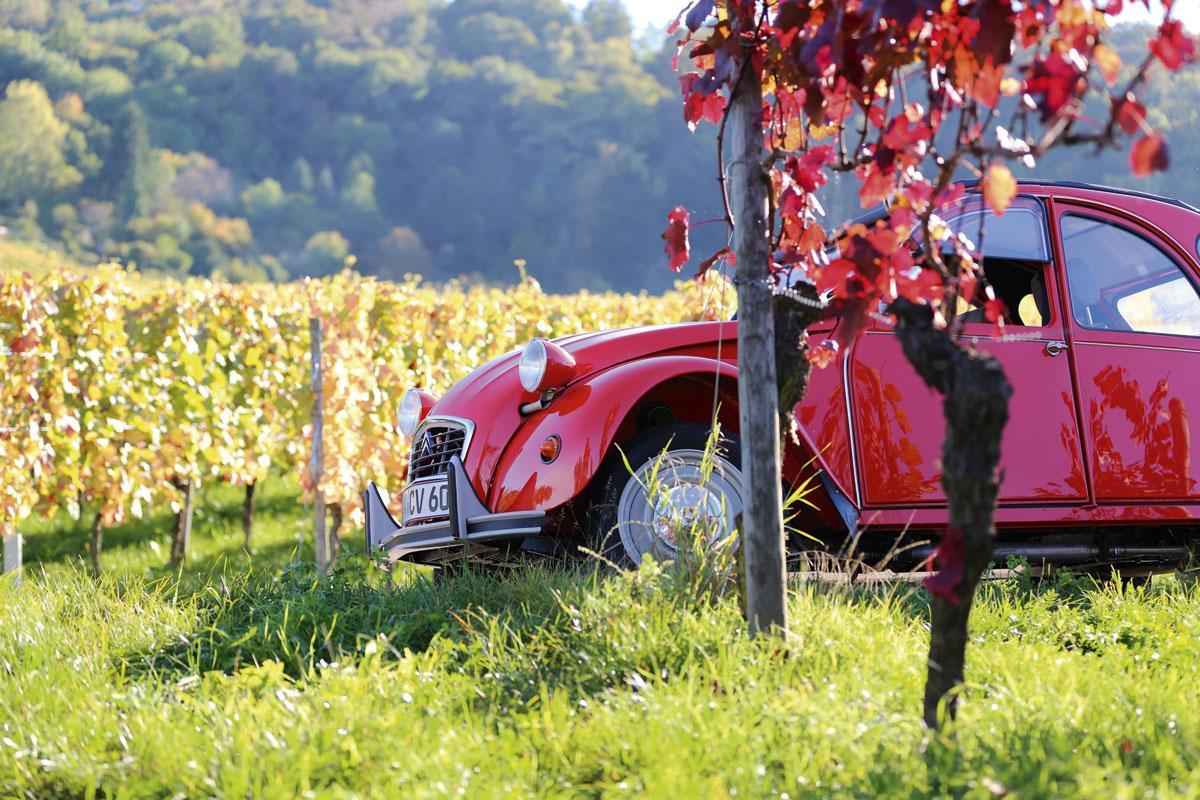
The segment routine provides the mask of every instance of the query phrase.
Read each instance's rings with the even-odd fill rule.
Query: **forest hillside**
[[[697,221],[720,216],[712,125],[691,133],[682,119],[668,36],[637,35],[619,0],[594,0],[579,10],[560,0],[162,0],[156,2],[0,0],[0,223],[7,238],[56,248],[87,264],[115,257],[144,271],[250,279],[330,274],[350,262],[361,272],[394,279],[415,272],[437,281],[459,276],[503,283],[517,281],[516,258],[549,290],[666,288],[671,283],[659,237],[669,208],[684,203]],[[1196,130],[1200,113],[1200,72],[1159,73],[1148,93],[1152,124],[1171,138],[1174,168],[1137,186],[1200,203],[1200,139],[1171,133]],[[1130,184],[1124,155],[1074,150],[1038,166],[1038,176]],[[1143,52],[1146,29],[1124,26],[1113,38],[1121,51]],[[723,225],[707,225],[692,234],[697,253],[723,245]],[[856,200],[833,187],[825,205],[834,218],[855,214]]]

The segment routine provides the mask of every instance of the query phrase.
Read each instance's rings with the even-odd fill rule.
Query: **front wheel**
[[[587,517],[590,542],[602,556],[622,567],[638,566],[645,555],[673,560],[692,536],[700,547],[715,547],[735,533],[735,522],[743,508],[743,479],[740,469],[740,447],[736,439],[722,435],[706,457],[711,430],[705,425],[681,423],[648,430],[611,455],[597,475]]]

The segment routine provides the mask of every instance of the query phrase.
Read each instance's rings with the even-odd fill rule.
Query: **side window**
[[[1018,198],[1003,216],[996,216],[992,211],[976,208],[968,211],[950,221],[951,230],[956,234],[967,239],[977,249],[982,245],[984,257],[1044,262],[1049,260],[1044,216],[1040,204],[1030,199]]]
[[[1177,263],[1159,248],[1135,233],[1103,220],[1071,214],[1063,216],[1061,224],[1067,277],[1073,317],[1081,326],[1095,330],[1118,331],[1200,336],[1200,296]]]
[[[984,309],[988,290],[1003,303],[1005,322],[1011,326],[1040,327],[1050,324],[1053,320],[1047,285],[1046,269],[1049,262],[1049,249],[1045,214],[1041,202],[1029,197],[1018,197],[1003,216],[997,216],[984,206],[981,198],[973,196],[965,200],[960,208],[948,215],[948,224],[955,235],[965,239],[977,253],[982,250],[983,277],[973,298],[959,297],[957,315],[962,322],[991,325]]]

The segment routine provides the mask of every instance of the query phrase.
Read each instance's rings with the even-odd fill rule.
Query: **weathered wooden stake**
[[[2,538],[3,560],[3,574],[14,574],[13,581],[19,585],[21,581],[22,561],[22,536],[13,529],[6,532],[0,531],[0,538]]]
[[[741,533],[744,555],[747,624],[752,634],[787,630],[785,551],[780,470],[780,439],[770,264],[771,259],[767,212],[768,177],[764,164],[761,78],[750,62],[742,61],[742,73],[735,83],[727,125],[729,137],[727,174],[737,265],[740,433],[745,506]]]
[[[318,570],[323,574],[327,574],[330,567],[328,534],[327,534],[325,501],[321,483],[324,467],[323,438],[323,397],[322,336],[321,323],[318,318],[310,318],[311,360],[312,364],[310,380],[313,394],[312,429],[313,444],[312,448],[311,473],[316,488],[314,498],[314,525],[315,557]]]
[[[340,555],[341,544],[340,533],[343,522],[343,511],[340,503],[332,503],[329,507],[331,522],[328,534],[329,538],[329,546],[330,570],[335,565]]]
[[[194,507],[194,482],[189,480],[180,485],[184,492],[183,506],[176,516],[173,533],[170,561],[172,568],[179,568],[185,560],[189,546],[192,528]]]
[[[90,536],[90,552],[92,572],[94,576],[99,577],[101,570],[101,564],[100,559],[103,540],[103,529],[101,512],[98,510],[95,515],[92,522]]]
[[[249,551],[252,546],[254,499],[256,486],[256,482],[252,481],[246,484],[243,506],[243,518],[242,518],[244,538],[244,548]]]

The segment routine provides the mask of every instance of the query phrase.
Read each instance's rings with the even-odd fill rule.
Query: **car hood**
[[[720,321],[651,326],[579,334],[551,340],[573,355],[577,365],[574,382],[616,365],[661,353],[710,344],[720,339],[737,340],[736,322]],[[437,405],[434,413],[444,413],[443,406],[456,405],[461,397],[477,398],[481,391],[500,391],[514,406],[528,398],[520,384],[517,370],[521,349],[509,352],[479,367],[452,387]]]
[[[519,350],[513,350],[479,367],[457,383],[431,409],[431,416],[452,417],[469,421],[474,425],[473,435],[464,458],[464,467],[480,497],[487,497],[491,478],[505,448],[525,420],[519,413],[519,405],[533,399],[521,386],[518,373]],[[654,326],[581,334],[553,340],[575,358],[577,365],[575,382],[617,365],[659,354],[707,350],[719,339],[729,341],[731,350],[736,346],[737,326],[735,322],[721,321]]]

